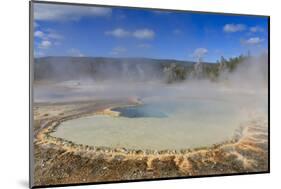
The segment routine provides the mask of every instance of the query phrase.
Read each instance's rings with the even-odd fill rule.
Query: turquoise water
[[[111,110],[120,112],[120,116],[131,118],[138,118],[156,117],[161,118],[169,116],[160,109],[156,107],[158,106],[148,105],[139,105],[139,106],[119,108],[115,108]]]

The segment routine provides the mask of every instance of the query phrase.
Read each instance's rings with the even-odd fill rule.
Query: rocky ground
[[[131,105],[138,103],[137,102],[122,100],[115,101],[103,100],[98,101],[93,101],[69,103],[35,103],[33,108],[34,114],[34,186],[66,184],[113,181],[177,177],[198,176],[237,173],[260,172],[264,172],[268,171],[268,123],[266,117],[254,115],[250,122],[243,123],[231,141],[227,141],[221,144],[216,144],[208,148],[186,149],[176,151],[162,150],[164,151],[144,150],[111,149],[106,147],[97,147],[78,144],[58,138],[53,137],[50,135],[62,121],[73,119],[83,116],[105,113],[111,113],[108,108]]]

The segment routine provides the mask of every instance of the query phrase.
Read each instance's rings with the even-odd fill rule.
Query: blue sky
[[[121,8],[95,7],[34,3],[34,51],[35,57],[48,56],[90,56],[94,57],[98,56],[107,57],[142,57],[166,59],[191,60],[195,60],[200,57],[209,62],[214,62],[222,56],[227,58],[245,54],[249,51],[254,55],[267,51],[268,45],[268,41],[267,18],[263,17],[214,14],[207,14],[187,12],[163,11]]]

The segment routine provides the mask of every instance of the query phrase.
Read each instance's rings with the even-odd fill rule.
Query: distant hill
[[[142,80],[163,79],[168,83],[179,82],[188,79],[207,79],[215,81],[222,72],[232,72],[236,69],[238,65],[253,57],[240,55],[240,56],[228,59],[228,60],[223,57],[215,63],[202,62],[198,63],[190,61],[183,61],[168,59],[131,58],[118,58],[96,57],[49,57],[35,58],[34,71],[34,80],[53,80],[57,81],[83,79],[108,80]],[[264,55],[258,58],[267,60],[267,55]]]
[[[43,57],[41,58],[35,58],[35,62],[34,66],[35,74],[34,76],[35,80],[46,80],[44,79],[63,80],[84,78],[105,79],[114,79],[118,78],[131,79],[149,79],[156,78],[165,77],[167,69],[171,67],[175,68],[179,68],[186,71],[183,72],[192,71],[194,66],[195,62],[189,61],[184,61],[164,59],[135,58],[117,58],[95,57]],[[206,63],[202,63],[208,67],[214,64]]]

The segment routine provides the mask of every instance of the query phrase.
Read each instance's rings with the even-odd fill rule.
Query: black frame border
[[[172,180],[179,179],[202,178],[220,177],[229,176],[249,175],[266,174],[270,173],[270,111],[270,16],[268,15],[243,14],[237,13],[211,12],[205,11],[183,10],[175,9],[150,8],[146,7],[135,7],[131,6],[111,5],[94,4],[86,3],[74,3],[64,2],[32,0],[29,3],[29,188],[46,188],[57,187],[78,186],[119,183],[127,183],[138,182],[151,181]],[[33,180],[33,172],[34,168],[33,161],[33,121],[33,112],[32,108],[33,102],[33,67],[34,61],[33,46],[34,38],[33,33],[34,29],[33,24],[34,19],[33,14],[33,3],[44,4],[69,5],[78,6],[90,6],[114,8],[121,8],[136,9],[158,11],[168,11],[188,13],[207,14],[223,15],[242,16],[246,16],[263,17],[267,18],[268,28],[268,171],[254,172],[230,173],[223,174],[205,175],[192,176],[172,177],[162,178],[140,179],[130,180],[110,181],[98,182],[76,183],[63,184],[45,185],[38,185],[34,186]]]

